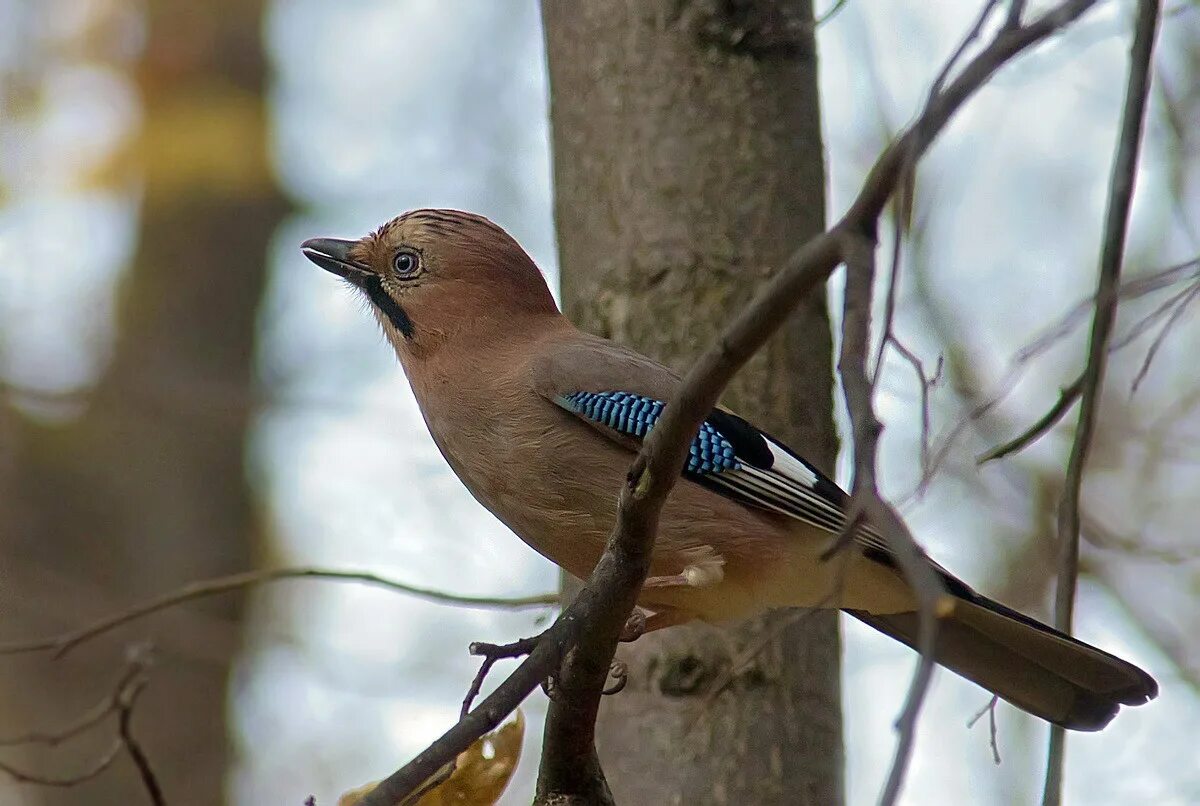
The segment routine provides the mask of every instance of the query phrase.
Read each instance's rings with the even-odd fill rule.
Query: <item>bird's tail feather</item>
[[[1153,678],[1138,667],[984,597],[973,595],[971,599],[956,597],[952,613],[939,621],[935,655],[938,662],[1018,707],[1055,724],[1082,732],[1100,730],[1115,716],[1121,704],[1138,705],[1157,696],[1157,685]],[[918,632],[917,613],[872,614],[861,611],[847,611],[865,623],[915,649]]]

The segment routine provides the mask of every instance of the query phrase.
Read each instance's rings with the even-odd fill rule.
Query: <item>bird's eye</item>
[[[393,268],[398,277],[410,277],[416,274],[419,266],[419,261],[417,255],[409,251],[399,251],[393,259]]]

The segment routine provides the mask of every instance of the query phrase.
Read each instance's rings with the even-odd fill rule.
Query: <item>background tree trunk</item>
[[[148,4],[146,50],[138,75],[145,111],[142,132],[129,153],[144,180],[137,253],[121,285],[116,352],[78,419],[49,424],[9,412],[5,512],[0,548],[6,569],[0,611],[32,636],[71,629],[142,598],[193,580],[251,567],[255,519],[245,474],[244,444],[251,411],[257,309],[265,282],[267,246],[286,207],[266,164],[265,71],[259,32],[262,5],[240,0],[199,5],[174,0]],[[173,806],[221,804],[230,754],[227,733],[229,667],[240,647],[241,597],[231,596],[196,604],[104,638],[56,662],[47,655],[4,659],[5,688],[11,698],[5,734],[32,727],[51,729],[64,725],[108,692],[120,672],[124,647],[146,635],[156,639],[159,659],[132,723]],[[62,790],[27,787],[21,792],[32,804],[138,804],[146,799],[127,759],[120,758],[109,771],[83,786]],[[85,770],[112,740],[112,725],[51,754],[33,747],[27,766],[59,778]]]
[[[702,0],[613,0],[591,3],[543,0],[543,16],[549,57],[557,222],[565,311],[579,326],[631,346],[683,370],[763,278],[781,266],[789,252],[824,225],[824,178],[811,3],[807,0],[749,0],[733,3]],[[825,612],[798,620],[756,657],[711,704],[709,690],[742,650],[785,614],[753,620],[727,633],[702,624],[674,628],[619,650],[631,670],[629,687],[604,702],[598,739],[599,751],[617,802],[633,804],[677,803],[836,804],[842,801],[842,747],[837,616]],[[831,472],[837,448],[832,416],[831,334],[824,299],[805,300],[799,312],[731,385],[724,400]]]

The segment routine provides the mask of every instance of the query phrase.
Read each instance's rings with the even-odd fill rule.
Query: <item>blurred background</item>
[[[260,567],[305,564],[372,571],[454,593],[513,596],[554,591],[558,575],[473,501],[432,446],[400,369],[360,300],[299,255],[298,242],[314,235],[356,237],[410,207],[447,206],[481,212],[509,229],[556,282],[544,50],[535,1],[319,0],[0,0],[0,642],[54,635],[196,579]],[[985,592],[1045,618],[1053,575],[1052,522],[1071,430],[1062,427],[1022,454],[977,469],[974,457],[1040,417],[1081,367],[1087,319],[1031,362],[1013,358],[1091,293],[1111,153],[1124,83],[1130,3],[1111,0],[1060,39],[1005,71],[958,118],[921,167],[896,327],[929,366],[945,361],[930,397],[933,445],[942,467],[923,496],[911,495],[920,480],[921,396],[910,366],[889,361],[882,382],[885,486],[933,556]],[[63,727],[112,689],[129,643],[152,638],[158,659],[134,724],[174,803],[332,804],[339,793],[389,772],[450,726],[477,666],[465,650],[469,640],[505,641],[535,632],[551,611],[491,612],[434,604],[373,588],[339,582],[290,581],[175,608],[55,660],[46,654],[0,656],[0,737]],[[1195,523],[1200,490],[1200,306],[1192,306],[1200,270],[1194,263],[1161,289],[1125,304],[1085,492],[1085,538],[1077,633],[1152,670],[1163,688],[1156,703],[1123,713],[1109,731],[1069,741],[1068,803],[1200,803],[1195,728],[1200,716],[1200,550]],[[979,9],[960,0],[853,0],[818,31],[831,215],[842,211],[878,152],[918,109],[933,75]],[[1200,243],[1200,5],[1167,2],[1126,273],[1132,277],[1197,259]],[[1002,704],[998,713],[1000,766],[993,764],[986,723],[965,727],[988,696],[942,673],[925,708],[906,803],[1034,803],[1040,795],[1046,727]],[[844,622],[847,802],[874,803],[886,769],[914,656],[855,623]],[[93,780],[67,791],[20,784],[0,773],[0,804],[129,803],[142,796],[124,759]],[[24,744],[4,749],[3,760],[44,775],[74,776],[101,757],[113,734],[99,728],[60,748]],[[523,761],[503,803],[530,801],[545,700],[539,691],[524,707],[530,722]],[[1169,324],[1142,379],[1143,360]]]

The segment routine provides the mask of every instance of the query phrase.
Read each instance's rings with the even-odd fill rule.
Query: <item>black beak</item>
[[[365,277],[371,274],[369,267],[350,258],[349,251],[357,242],[330,238],[315,238],[304,241],[301,245],[301,251],[310,260],[325,270],[347,279],[360,286]]]

